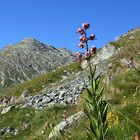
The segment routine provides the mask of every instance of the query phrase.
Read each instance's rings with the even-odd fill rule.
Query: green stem
[[[90,80],[92,87],[93,90],[93,80],[92,69],[90,60],[87,60],[89,69],[90,71]]]
[[[93,81],[92,68],[90,59],[88,60],[87,60],[90,71],[90,79],[92,88],[93,90]],[[86,42],[86,51],[90,50],[88,48],[88,40],[86,40],[85,44]],[[85,36],[87,39],[87,34],[85,32]]]

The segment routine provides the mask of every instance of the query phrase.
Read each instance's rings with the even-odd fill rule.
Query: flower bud
[[[95,46],[92,46],[90,50],[91,55],[95,54],[97,49]]]
[[[85,30],[89,28],[90,26],[90,24],[88,23],[83,23],[82,26]]]
[[[76,55],[77,57],[77,61],[80,62],[82,61],[82,54],[79,52],[78,51]]]
[[[77,59],[77,62],[82,62],[82,57],[81,57]]]
[[[78,57],[82,57],[82,54],[79,52],[78,51],[76,55],[78,59]]]
[[[92,40],[96,39],[95,38],[95,35],[93,34],[91,35],[90,35],[89,39]]]
[[[84,48],[84,44],[80,42],[78,45],[80,49],[81,47],[81,49]]]
[[[86,51],[85,54],[85,58],[88,59],[91,57],[91,53],[88,51]]]
[[[86,43],[86,39],[87,40],[85,36],[83,36],[79,38],[80,42],[84,43],[85,41]]]
[[[82,34],[84,34],[84,29],[78,28],[77,31],[77,33]]]

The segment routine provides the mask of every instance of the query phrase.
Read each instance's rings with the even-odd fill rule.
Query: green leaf
[[[101,98],[102,97],[104,89],[104,85],[100,90],[98,94]]]
[[[93,78],[94,76],[96,71],[96,67],[95,65],[93,72],[92,73]]]
[[[93,95],[91,91],[89,90],[91,89],[86,88],[87,94],[88,92],[88,97],[93,98]]]
[[[90,122],[90,128],[95,137],[97,137],[96,131],[96,127],[95,129],[92,123],[93,122]]]

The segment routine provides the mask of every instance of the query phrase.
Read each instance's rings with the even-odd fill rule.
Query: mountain
[[[29,38],[25,38],[25,39],[18,43],[14,45],[7,46],[6,48],[0,50],[0,88],[5,87],[7,87],[15,83],[23,82],[31,79],[36,76],[47,72],[48,71],[55,69],[61,66],[69,63],[73,61],[75,58],[71,51],[67,50],[66,48],[62,48],[58,49],[52,46],[46,45],[34,39]]]

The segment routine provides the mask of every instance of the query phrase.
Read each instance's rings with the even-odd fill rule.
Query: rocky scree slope
[[[6,48],[0,50],[0,89],[4,87],[7,87],[15,83],[18,83],[23,82],[29,80],[35,76],[45,73],[47,71],[49,71],[56,68],[69,63],[75,59],[75,57],[72,52],[64,48],[58,49],[52,46],[49,46],[42,43],[34,39],[28,38],[27,38],[14,45],[7,46]]]

